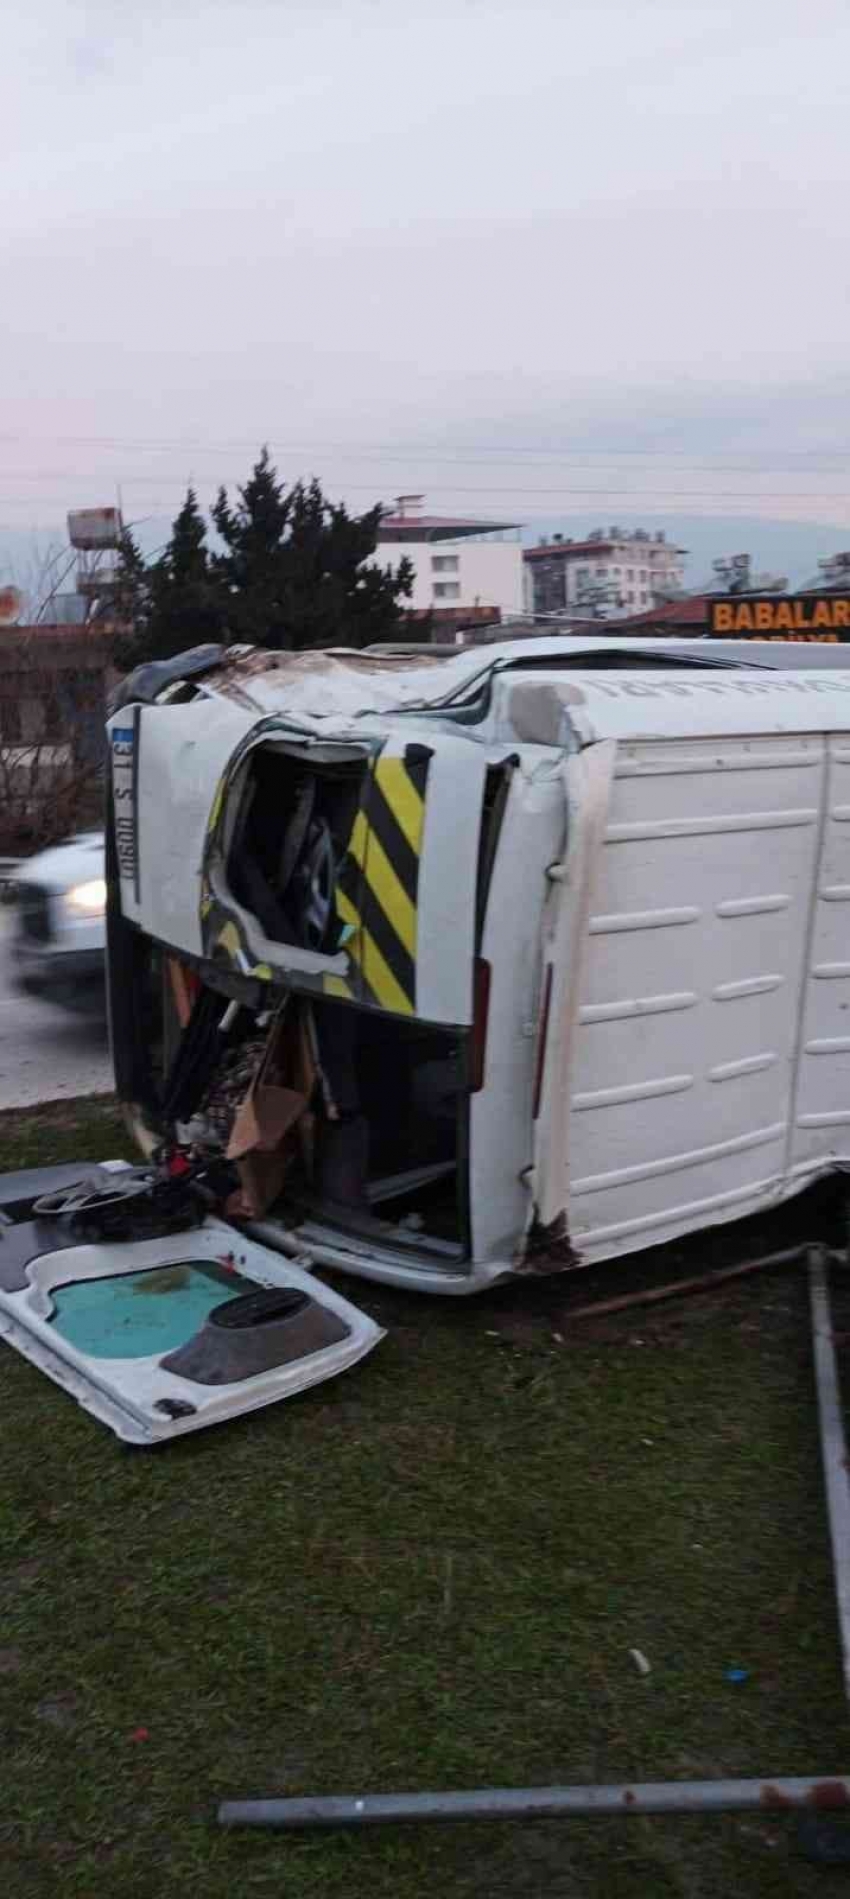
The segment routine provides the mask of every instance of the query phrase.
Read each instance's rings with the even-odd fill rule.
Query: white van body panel
[[[850,894],[850,746],[845,738],[833,737],[827,742],[822,809],[822,837],[810,926],[805,983],[801,997],[801,1023],[794,1136],[789,1161],[790,1178],[797,1184],[829,1162],[841,1160],[850,1152]]]
[[[567,822],[565,852],[562,861],[550,867],[548,892],[543,919],[543,962],[542,995],[546,998],[538,1029],[539,1098],[534,1109],[535,1164],[531,1179],[533,1221],[537,1228],[559,1240],[567,1234],[566,1209],[569,1197],[569,1155],[572,1142],[571,1079],[581,999],[592,954],[590,914],[604,841],[616,747],[609,739],[569,758],[562,773]]]
[[[121,909],[127,920],[141,923],[148,934],[194,956],[201,951],[200,908],[201,861],[212,799],[221,770],[243,736],[256,724],[256,715],[225,701],[199,701],[165,707],[128,707],[115,714],[108,723],[120,875]]]
[[[543,748],[533,756],[526,750],[515,771],[505,812],[491,882],[480,953],[491,971],[484,1088],[472,1096],[470,1110],[469,1203],[475,1271],[499,1270],[513,1259],[527,1220],[529,1201],[528,1172],[532,1162],[532,1104],[541,985],[540,931],[541,903],[549,867],[560,859],[564,846],[566,813],[563,761]]]
[[[419,877],[417,963],[417,1014],[426,1022],[468,1025],[472,1022],[476,876],[480,822],[487,758],[482,748],[471,744],[464,738],[441,736],[429,770]],[[464,822],[458,822],[458,813],[464,812]]]
[[[558,965],[582,969],[577,1013],[560,1044],[562,1059],[553,1058],[549,1111],[541,1116],[547,1196],[541,1219],[567,1208],[569,1237],[579,1258],[603,1257],[723,1218],[738,1217],[788,1190],[796,1120],[800,1022],[818,868],[821,816],[827,777],[825,741],[813,735],[619,744],[604,827],[586,903],[570,885],[563,890]],[[552,1099],[559,1089],[570,1110],[565,1128]],[[552,1193],[557,1154],[562,1169],[560,1191]]]

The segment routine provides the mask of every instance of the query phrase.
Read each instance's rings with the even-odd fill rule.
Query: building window
[[[647,578],[647,573],[646,569],[641,569],[639,572],[639,578],[640,582],[645,583]]]
[[[634,577],[634,570],[631,568],[627,568],[626,573],[626,577],[628,581],[633,581]]]
[[[596,571],[597,577],[606,578],[608,573],[607,566],[597,566]]]
[[[621,568],[618,566],[614,566],[612,570],[613,575],[617,577],[621,576]]]
[[[576,577],[579,582],[586,581],[589,574],[589,569],[585,566],[579,566],[576,570]]]
[[[431,564],[433,572],[446,573],[458,573],[459,559],[455,554],[451,556],[432,556]]]
[[[433,594],[436,599],[449,600],[457,600],[460,596],[460,587],[458,583],[446,582],[440,583],[438,582],[433,584]]]

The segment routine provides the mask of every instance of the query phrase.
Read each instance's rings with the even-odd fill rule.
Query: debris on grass
[[[645,1677],[651,1673],[651,1664],[643,1653],[638,1648],[630,1648],[629,1654],[634,1663],[636,1668],[641,1675]]]

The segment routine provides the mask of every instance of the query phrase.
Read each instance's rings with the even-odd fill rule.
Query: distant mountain
[[[755,571],[787,576],[792,586],[805,583],[816,573],[818,559],[850,548],[850,529],[799,521],[782,521],[756,516],[737,516],[638,515],[620,515],[618,524],[624,527],[642,527],[653,533],[663,530],[668,540],[688,550],[684,583],[693,590],[712,581],[712,560],[744,552],[751,554]],[[599,526],[610,527],[612,518],[603,521],[598,513],[555,517],[540,517],[524,529],[523,541],[530,545],[557,532],[579,539]]]

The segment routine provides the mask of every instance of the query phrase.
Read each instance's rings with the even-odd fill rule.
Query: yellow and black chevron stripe
[[[324,977],[324,994],[370,1002],[394,1013],[412,1015],[416,1010],[417,911],[419,874],[430,753],[425,746],[409,746],[403,757],[378,757],[369,775],[337,882],[336,902],[340,921],[350,932],[344,945],[354,966],[348,978]]]

